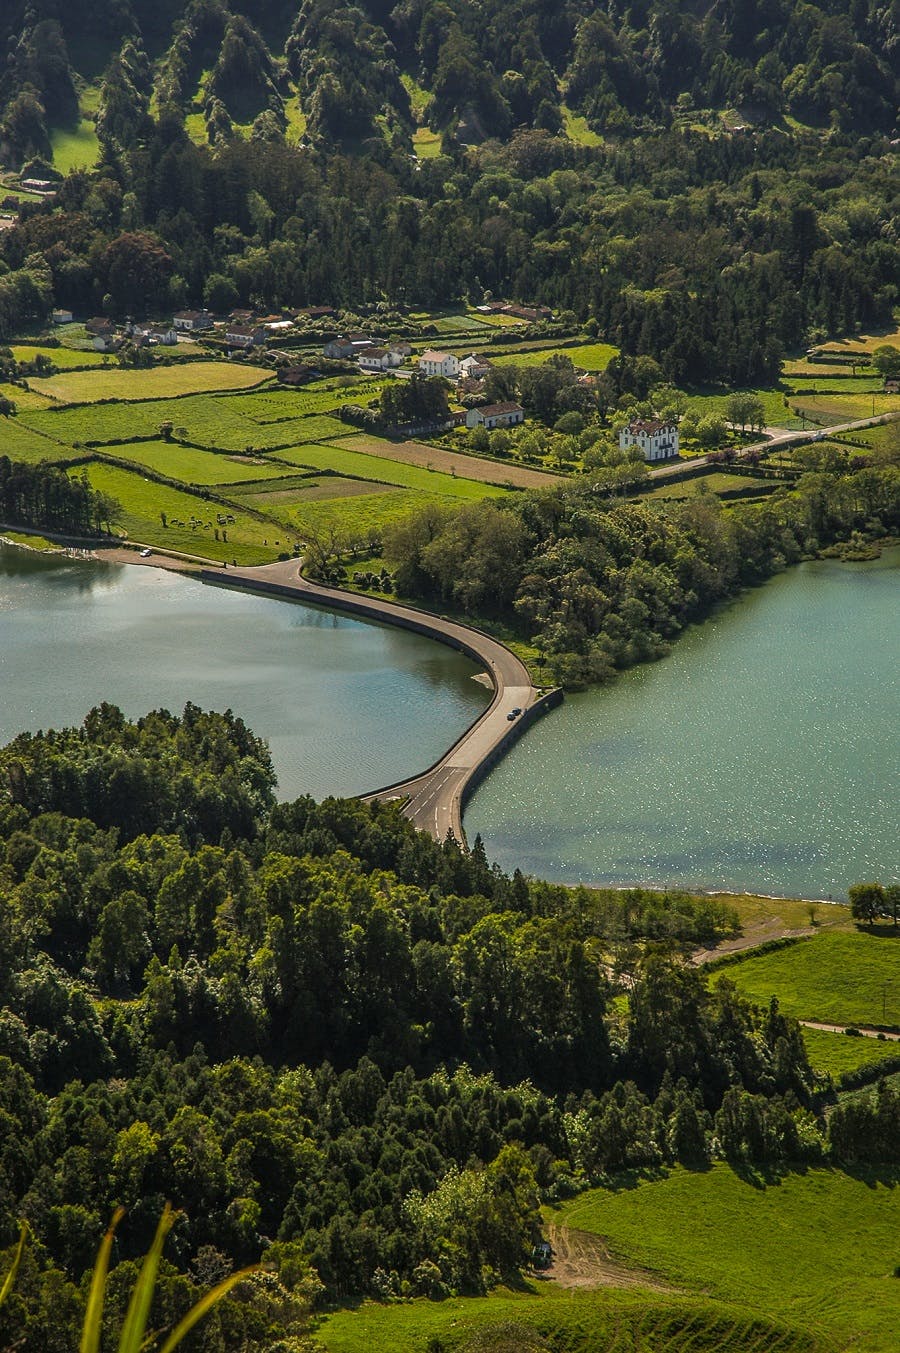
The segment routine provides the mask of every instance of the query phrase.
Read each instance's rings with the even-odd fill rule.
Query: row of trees
[[[119,510],[118,504],[109,496],[92,488],[86,476],[79,478],[69,476],[49,464],[36,465],[12,461],[6,455],[0,455],[0,520],[11,525],[24,525],[82,537],[100,535],[104,529],[109,533],[111,521]],[[15,411],[11,401],[5,400],[0,405],[0,413],[11,416]]]

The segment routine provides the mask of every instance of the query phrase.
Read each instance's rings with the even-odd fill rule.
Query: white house
[[[394,351],[376,347],[370,347],[359,353],[358,363],[361,370],[374,371],[383,371],[400,365],[402,360],[400,354]]]
[[[345,359],[352,356],[354,352],[354,348],[352,343],[346,336],[339,336],[325,343],[323,350],[323,355],[327,358],[337,360]]]
[[[150,325],[147,329],[147,335],[151,341],[164,346],[173,346],[177,344],[177,331],[173,324],[162,324],[158,325]]]
[[[266,332],[263,327],[248,325],[229,325],[226,330],[225,339],[228,346],[241,349],[246,349],[264,344],[266,339]]]
[[[491,364],[486,358],[480,357],[473,353],[462,359],[458,364],[458,376],[463,379],[479,379],[490,370]]]
[[[619,431],[619,449],[626,450],[635,445],[639,446],[646,461],[655,461],[668,459],[679,455],[679,432],[676,424],[660,420],[646,420],[636,419]]]
[[[504,402],[470,409],[465,417],[466,427],[470,429],[483,426],[488,430],[500,427],[516,426],[524,421],[524,409],[515,402]]]
[[[439,376],[449,378],[455,378],[459,372],[459,362],[456,356],[448,352],[432,350],[427,350],[419,357],[419,370],[427,377]]]
[[[213,324],[212,317],[206,309],[198,311],[194,310],[181,311],[175,314],[173,322],[176,329],[190,332],[209,329]]]
[[[67,324],[73,322],[73,311],[66,309],[55,309],[52,313],[52,322],[56,325]]]

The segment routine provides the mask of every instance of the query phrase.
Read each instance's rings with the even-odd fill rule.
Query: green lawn
[[[900,1060],[900,1043],[892,1040],[881,1040],[865,1037],[857,1037],[804,1027],[803,1035],[811,1065],[816,1071],[829,1073],[836,1082],[841,1075],[861,1068],[875,1066],[891,1059]]]
[[[507,1322],[532,1327],[545,1336],[556,1353],[812,1353],[825,1348],[802,1333],[707,1299],[674,1293],[669,1296],[644,1289],[565,1290],[539,1283],[529,1289],[515,1292],[503,1289],[485,1298],[453,1298],[440,1302],[417,1301],[383,1306],[368,1301],[355,1311],[341,1311],[325,1318],[315,1335],[328,1353],[455,1353],[484,1328]]]
[[[601,1235],[616,1257],[657,1272],[676,1285],[738,1304],[749,1312],[806,1329],[841,1349],[852,1347],[862,1353],[891,1353],[900,1327],[900,1281],[892,1273],[900,1258],[900,1173],[880,1177],[818,1169],[788,1175],[762,1188],[760,1179],[744,1180],[723,1164],[700,1174],[677,1169],[663,1179],[613,1191],[595,1190],[562,1207],[558,1218],[566,1224]]]
[[[93,487],[111,495],[121,504],[122,510],[113,523],[126,531],[129,539],[208,558],[246,563],[270,562],[283,550],[290,550],[294,540],[272,523],[262,522],[235,508],[225,509],[220,505],[144,478],[138,473],[94,462],[85,469]],[[227,526],[227,543],[215,541],[216,515],[230,509],[235,517],[235,523]],[[163,528],[160,513],[165,511],[169,525]],[[201,524],[192,529],[190,522],[192,517],[199,519]],[[78,475],[86,472],[77,468],[71,472]]]
[[[271,373],[261,368],[230,363],[209,361],[153,367],[143,370],[129,369],[111,365],[100,370],[62,372],[47,378],[30,378],[34,389],[65,403],[89,403],[101,400],[143,401],[209,391],[242,389],[254,386],[271,378]]]
[[[780,950],[757,956],[750,956],[723,969],[726,976],[735,983],[742,994],[762,1006],[775,994],[785,1012],[797,1017],[843,1024],[900,1024],[900,937],[871,935],[864,932],[831,931]]]

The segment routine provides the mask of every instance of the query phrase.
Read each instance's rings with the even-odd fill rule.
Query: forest
[[[83,314],[169,313],[186,305],[339,306],[351,313],[438,307],[500,294],[550,306],[561,316],[593,327],[631,356],[652,355],[671,381],[761,382],[776,376],[782,354],[821,335],[887,321],[900,293],[893,149],[898,44],[892,8],[875,2],[794,6],[782,0],[738,0],[696,12],[659,0],[639,4],[445,3],[266,5],[215,0],[103,3],[16,0],[0,20],[11,54],[0,81],[0,158],[17,171],[56,176],[54,201],[21,201],[16,226],[0,234],[0,339],[59,304]],[[70,125],[87,86],[96,100],[97,166],[58,176],[49,160],[52,127]],[[102,72],[88,71],[82,54],[91,41],[110,56]],[[425,131],[436,153],[419,157],[415,138]],[[567,134],[572,118],[581,119],[591,135]]]
[[[684,1163],[898,1162],[900,1100],[888,1085],[823,1116],[798,1025],[771,1004],[752,1008],[724,977],[710,985],[680,958],[684,947],[733,933],[738,919],[722,902],[674,893],[569,890],[491,868],[478,840],[470,853],[415,832],[394,806],[334,800],[275,803],[269,751],[239,719],[187,706],[180,717],[160,709],[134,722],[103,704],[78,728],[21,735],[0,752],[0,1242],[8,1261],[23,1217],[32,1235],[12,1298],[0,1310],[0,1344],[35,1353],[74,1348],[96,1244],[117,1202],[129,1208],[114,1253],[109,1320],[115,1319],[166,1199],[181,1210],[158,1285],[156,1316],[163,1324],[234,1267],[263,1259],[264,1273],[220,1304],[187,1348],[298,1349],[316,1304],[368,1294],[382,1298],[482,1291],[526,1262],[540,1225],[539,1202],[563,1199],[624,1169]],[[612,999],[625,985],[627,1010]]]

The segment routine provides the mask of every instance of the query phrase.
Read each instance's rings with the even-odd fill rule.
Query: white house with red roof
[[[679,433],[677,424],[659,419],[634,419],[619,431],[619,447],[623,450],[639,445],[645,461],[657,461],[673,458],[679,454]]]

